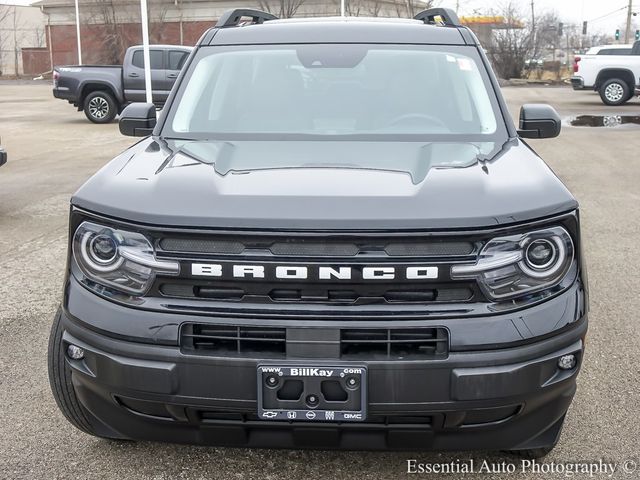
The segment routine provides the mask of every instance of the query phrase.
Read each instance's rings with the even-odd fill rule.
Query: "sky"
[[[534,0],[535,11],[541,13],[546,10],[556,10],[563,21],[567,23],[581,25],[584,20],[589,22],[589,33],[600,32],[613,34],[615,29],[625,25],[626,19],[626,8],[629,0]],[[460,15],[486,12],[486,4],[499,5],[509,0],[499,0],[491,2],[479,0],[458,0]],[[531,0],[512,0],[512,2],[520,8],[524,14],[529,15],[531,7]],[[635,24],[640,28],[640,0],[633,0],[635,12],[638,12],[638,16],[634,17]],[[438,6],[455,8],[457,0],[439,0]],[[31,0],[0,0],[0,4],[29,4]]]
[[[557,11],[561,19],[568,24],[572,23],[581,26],[583,21],[588,21],[588,28],[589,34],[596,31],[613,34],[615,29],[625,25],[629,0],[534,0],[534,6],[536,14],[551,10]],[[460,15],[470,14],[476,11],[480,14],[486,9],[487,1],[475,0],[458,0]],[[518,6],[522,12],[530,18],[531,6],[531,0],[512,0],[514,4]],[[640,25],[640,0],[633,0],[633,11],[639,14],[632,19],[636,25]],[[441,0],[440,6],[456,8],[456,0]],[[499,0],[493,5],[500,5],[507,0]]]

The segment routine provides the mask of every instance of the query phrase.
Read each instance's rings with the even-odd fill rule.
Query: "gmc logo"
[[[392,280],[396,279],[417,280],[432,280],[438,278],[438,266],[409,266],[400,268],[392,266],[364,266],[360,267],[342,266],[324,266],[312,267],[292,265],[276,265],[273,275],[278,279],[289,280],[303,280],[310,279],[325,280],[348,281],[353,279],[354,271],[360,271],[362,280]],[[238,279],[265,279],[265,265],[238,265],[199,263],[192,263],[191,268],[191,275],[201,277],[222,277]]]

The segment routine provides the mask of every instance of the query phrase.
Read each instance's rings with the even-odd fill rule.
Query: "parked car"
[[[0,143],[0,166],[4,165],[7,162],[8,158],[7,153]]]
[[[523,105],[516,130],[488,61],[473,33],[449,9],[435,8],[420,13],[413,19],[320,18],[276,20],[272,14],[253,10],[228,11],[200,40],[157,121],[153,104],[133,103],[122,112],[119,127],[125,135],[146,136],[90,178],[71,198],[69,253],[62,305],[54,319],[49,346],[49,376],[60,411],[81,431],[101,437],[256,447],[370,449],[507,449],[526,456],[543,456],[555,446],[576,388],[587,329],[587,279],[583,264],[577,201],[523,138],[555,137],[560,133],[561,119],[550,105]]]
[[[586,89],[592,89],[598,92],[603,102],[608,105],[621,105],[630,100],[636,93],[640,84],[640,41],[636,41],[633,45],[630,52],[626,53],[627,46],[605,46],[590,50],[584,55],[575,57],[573,66],[574,74],[571,78],[572,85],[575,90]]]
[[[53,71],[53,97],[67,100],[79,110],[84,110],[86,117],[94,123],[110,123],[128,103],[146,101],[143,50],[142,46],[134,46],[127,49],[122,66],[82,65],[55,67]],[[150,50],[150,62],[154,103],[161,107],[167,99],[175,81],[193,47],[169,45],[151,45]]]

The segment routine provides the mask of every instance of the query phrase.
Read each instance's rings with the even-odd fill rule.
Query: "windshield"
[[[306,45],[282,45],[215,47],[201,49],[185,79],[167,117],[163,133],[167,137],[190,139],[284,139],[288,136],[311,136],[315,139],[365,136],[367,140],[382,140],[389,136],[418,136],[423,140],[451,141],[462,135],[465,141],[486,142],[506,139],[503,122],[485,70],[475,48],[463,46],[403,45],[310,44]]]

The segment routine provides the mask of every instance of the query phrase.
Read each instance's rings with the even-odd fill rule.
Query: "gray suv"
[[[475,36],[448,9],[431,9],[410,20],[331,18],[281,20],[253,9],[228,11],[202,38],[190,56],[158,120],[154,105],[134,103],[123,111],[119,125],[123,134],[145,137],[95,174],[71,199],[69,254],[62,305],[54,320],[49,349],[49,373],[54,396],[69,421],[84,432],[101,437],[251,447],[429,450],[503,449],[538,458],[555,446],[576,388],[587,329],[587,289],[576,199],[523,139],[558,136],[561,121],[549,105],[524,105],[517,130],[509,115],[495,77]]]

